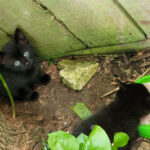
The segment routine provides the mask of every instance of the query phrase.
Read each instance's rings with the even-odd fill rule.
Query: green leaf
[[[128,141],[129,141],[129,137],[126,133],[120,132],[118,134],[117,132],[114,136],[114,140],[112,148],[112,150],[116,150],[120,147],[125,147],[123,146],[127,145]]]
[[[100,126],[96,125],[90,134],[87,141],[86,142],[85,150],[111,150],[111,144],[109,139],[106,133]]]
[[[42,141],[43,149],[44,150],[50,150],[50,149],[47,142]]]
[[[79,150],[85,150],[85,144],[88,138],[89,137],[84,134],[82,132],[77,138],[77,139],[79,143]]]
[[[136,83],[146,83],[150,82],[150,75],[147,75],[137,80],[136,79]]]
[[[48,144],[51,150],[78,150],[79,148],[79,144],[77,139],[72,135],[63,131],[59,131],[52,133],[48,134]]]
[[[80,145],[80,143],[85,143],[85,142],[88,138],[88,136],[82,133],[77,137],[77,139]]]
[[[80,119],[84,120],[91,116],[92,114],[89,109],[88,109],[84,103],[78,102],[80,103],[76,103],[76,104],[73,108],[69,106],[69,108],[75,112],[80,118]]]
[[[50,66],[54,63],[55,59],[54,58],[50,58],[48,62],[49,67]]]
[[[15,119],[16,115],[15,105],[13,97],[11,92],[8,86],[3,77],[1,73],[0,74],[0,79],[7,93],[12,107],[13,119]]]

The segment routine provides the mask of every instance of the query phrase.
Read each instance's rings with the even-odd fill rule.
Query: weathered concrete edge
[[[55,56],[54,57],[54,58],[58,58],[67,56],[78,55],[94,55],[98,54],[101,55],[110,54],[119,53],[133,51],[149,50],[150,50],[150,39],[144,41],[142,41],[131,43],[124,44],[118,45],[114,45],[110,46],[100,47],[85,49],[74,51],[59,55]]]

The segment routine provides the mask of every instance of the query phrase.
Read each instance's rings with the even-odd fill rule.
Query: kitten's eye
[[[14,65],[17,66],[21,65],[20,64],[20,61],[15,61]]]
[[[25,57],[28,57],[29,56],[29,52],[26,51],[24,54]]]

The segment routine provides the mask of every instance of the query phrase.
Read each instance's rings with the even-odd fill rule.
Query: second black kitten
[[[33,100],[37,100],[38,96],[38,93],[34,91],[34,85],[37,83],[43,84],[47,84],[50,80],[50,76],[44,73],[40,68],[39,60],[36,54],[35,53],[33,48],[24,34],[20,29],[16,29],[15,31],[14,38],[13,38],[5,45],[0,53],[0,72],[3,76],[11,91],[14,98],[17,99]],[[0,95],[7,96],[7,94],[1,82],[0,84]]]
[[[114,101],[107,106],[103,108],[97,113],[91,117],[84,121],[78,126],[73,129],[73,135],[77,136],[81,133],[87,134],[88,136],[91,131],[91,127],[94,125],[100,125],[106,132],[110,138],[112,143],[113,137],[116,132],[124,132],[128,134],[130,138],[129,143],[126,147],[119,149],[121,150],[126,149],[124,150],[129,150],[131,142],[137,138],[138,137],[138,133],[137,129],[139,124],[140,124],[140,118],[146,115],[150,112],[150,95],[147,89],[141,84],[131,83],[133,84],[125,84],[121,83],[119,91],[117,93],[115,101]]]

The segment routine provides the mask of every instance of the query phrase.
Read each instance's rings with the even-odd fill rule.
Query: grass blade
[[[1,80],[4,87],[7,92],[9,98],[11,103],[12,111],[13,115],[13,119],[15,119],[16,115],[15,106],[14,100],[12,96],[11,92],[7,85],[7,84],[4,79],[1,73],[0,74],[0,80]]]

